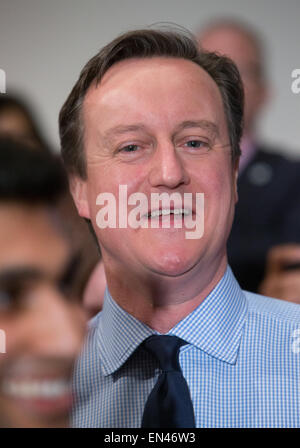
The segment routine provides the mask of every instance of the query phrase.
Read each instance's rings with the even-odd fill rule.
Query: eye
[[[185,146],[192,148],[201,148],[206,149],[210,148],[210,146],[208,142],[202,140],[192,139],[194,140],[190,140],[185,143]]]
[[[136,152],[136,151],[139,147],[139,146],[134,144],[131,144],[127,145],[123,147],[118,151],[120,152]]]
[[[0,312],[8,309],[11,305],[12,300],[10,294],[5,291],[1,290],[0,293]]]
[[[21,309],[24,304],[24,297],[25,293],[18,285],[17,287],[4,289],[0,291],[0,313],[3,312],[8,312],[17,310]]]
[[[11,312],[20,311],[26,309],[31,292],[35,285],[39,274],[29,269],[27,270],[19,268],[12,272],[5,272],[1,274],[0,279],[0,312]]]

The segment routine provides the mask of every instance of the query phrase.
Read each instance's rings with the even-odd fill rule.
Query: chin
[[[182,275],[191,270],[195,265],[197,261],[193,255],[185,253],[176,252],[172,251],[172,252],[168,251],[168,252],[156,254],[156,256],[151,259],[151,263],[149,265],[153,271],[161,275],[173,277],[177,277]]]

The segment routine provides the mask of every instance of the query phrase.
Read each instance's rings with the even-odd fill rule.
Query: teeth
[[[63,380],[58,380],[52,381],[48,380],[40,381],[34,380],[29,381],[7,381],[3,383],[3,391],[8,395],[16,397],[25,398],[56,398],[60,396],[64,395],[70,392],[70,385],[69,381]]]
[[[153,217],[157,217],[162,215],[165,216],[170,214],[179,215],[183,214],[184,215],[189,215],[192,213],[191,210],[179,208],[177,208],[172,210],[168,209],[158,210],[151,212],[150,216]]]

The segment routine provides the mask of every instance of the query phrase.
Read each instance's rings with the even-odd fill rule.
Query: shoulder
[[[245,295],[248,305],[248,310],[250,314],[254,316],[263,318],[268,321],[278,322],[278,324],[284,324],[292,327],[300,325],[300,305],[290,302],[260,295],[252,293],[247,291],[243,291]]]
[[[256,156],[253,160],[253,162],[263,162],[267,163],[273,167],[273,168],[279,170],[277,171],[284,172],[286,169],[287,171],[299,174],[300,160],[291,156],[283,155],[279,149],[270,147],[260,146],[258,149]]]

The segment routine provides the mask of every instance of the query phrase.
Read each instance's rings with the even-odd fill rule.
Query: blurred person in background
[[[106,279],[104,265],[102,258],[98,262],[89,276],[89,278],[85,286],[82,296],[82,301],[83,307],[86,312],[88,317],[91,318],[95,316],[102,308],[104,299],[104,294],[106,286]]]
[[[0,327],[6,334],[6,353],[0,353],[0,427],[66,427],[72,402],[70,383],[74,361],[80,350],[85,330],[85,321],[83,312],[74,295],[73,289],[73,280],[76,275],[76,258],[55,208],[56,203],[65,191],[66,187],[65,174],[58,159],[47,152],[40,152],[15,141],[1,139],[0,144]]]
[[[286,300],[300,304],[300,244],[284,244],[282,245],[275,246],[268,252],[265,277],[260,285],[260,292],[264,294],[284,300]]]
[[[14,138],[34,147],[37,148],[50,151],[50,148],[41,132],[31,109],[20,97],[7,95],[0,95],[0,135],[5,137]]]
[[[235,217],[230,237],[228,243],[228,254],[229,262],[242,288],[251,291],[286,299],[290,296],[289,292],[285,295],[283,285],[270,289],[270,284],[274,279],[274,275],[270,280],[270,272],[273,271],[273,266],[266,268],[267,253],[274,246],[285,243],[300,243],[300,163],[290,160],[279,154],[277,150],[260,143],[257,136],[257,124],[262,110],[270,95],[269,83],[266,75],[265,64],[265,54],[262,42],[258,34],[247,25],[238,21],[221,19],[208,24],[198,35],[199,44],[205,49],[229,56],[236,64],[239,70],[243,81],[245,94],[244,123],[244,132],[241,144],[242,154],[240,161],[238,184],[238,190],[239,200],[236,206]],[[267,277],[263,283],[263,289],[259,287],[266,271]],[[277,254],[276,274],[277,276],[279,267]],[[283,262],[280,269],[283,274],[285,270]],[[294,255],[288,264],[295,263]],[[283,256],[286,260],[287,253],[283,247],[284,252]],[[281,249],[277,247],[276,254]],[[273,257],[272,252],[268,259]]]
[[[78,214],[68,189],[61,197],[56,205],[69,235],[74,252],[78,252],[78,267],[74,288],[76,287],[76,295],[82,300],[82,304],[88,316],[91,317],[101,310],[106,283],[103,266],[93,237],[90,232],[87,224]],[[0,95],[0,137],[10,137],[31,146],[39,151],[48,152],[53,152],[53,150],[43,137],[34,115],[29,105],[17,96]],[[90,277],[93,273],[92,281],[90,281]],[[98,272],[99,278],[96,277]]]
[[[76,275],[74,279],[74,288],[87,317],[91,318],[101,310],[104,298],[104,292],[106,285],[106,281],[102,259],[93,236],[90,230],[90,226],[87,220],[82,219],[78,214],[71,196],[68,190],[63,196],[57,205],[58,213],[63,221],[73,249],[78,255],[78,267]]]

